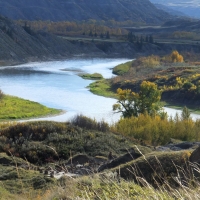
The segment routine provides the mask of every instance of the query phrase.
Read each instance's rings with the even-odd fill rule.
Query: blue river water
[[[0,67],[0,89],[6,94],[12,95],[40,103],[46,106],[63,110],[67,112],[57,116],[46,117],[30,120],[44,120],[65,121],[69,120],[74,116],[78,114],[82,114],[89,117],[94,118],[97,120],[104,120],[110,123],[117,121],[120,117],[120,115],[112,112],[112,105],[117,102],[115,99],[98,96],[93,94],[86,88],[92,81],[83,79],[78,76],[79,72],[88,73],[92,73],[97,72],[102,74],[105,78],[109,78],[113,76],[111,68],[121,63],[129,61],[128,59],[104,59],[96,58],[86,59],[75,58],[61,61],[40,62],[23,64],[16,66]],[[165,108],[169,115],[175,115],[176,112],[181,112],[173,109]],[[200,118],[200,115],[191,115],[195,118]]]

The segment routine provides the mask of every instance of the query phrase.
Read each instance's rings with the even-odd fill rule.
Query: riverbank
[[[117,98],[116,93],[117,88],[130,89],[135,92],[138,92],[142,81],[149,81],[155,83],[162,92],[162,96],[161,98],[162,104],[166,107],[173,108],[181,111],[184,106],[188,107],[192,113],[196,114],[200,114],[200,104],[199,100],[200,94],[200,72],[199,67],[200,63],[198,61],[194,62],[191,59],[186,62],[178,63],[174,63],[170,61],[170,55],[166,55],[164,58],[157,56],[152,55],[147,57],[142,57],[130,62],[124,63],[114,67],[113,72],[119,71],[118,76],[109,79],[105,79],[91,83],[88,87],[91,92],[97,95],[106,97]]]
[[[31,101],[16,97],[4,94],[1,100],[0,101],[0,108],[1,106],[0,115],[0,121],[14,120],[25,119],[35,118],[47,116],[51,116],[58,115],[63,113],[63,111],[57,109],[49,108],[40,104],[36,102]]]
[[[109,98],[114,98],[117,102],[117,98],[116,91],[115,93],[112,89],[112,85],[111,85],[109,80],[105,79],[98,81],[96,81],[87,86],[88,89],[89,87],[90,92],[94,93],[93,94]],[[161,103],[165,108],[172,108],[176,110],[180,110],[181,111],[185,105],[186,104],[180,104],[173,102],[167,102],[163,100]],[[193,105],[187,105],[187,107],[191,113],[200,115],[200,107],[196,107]]]

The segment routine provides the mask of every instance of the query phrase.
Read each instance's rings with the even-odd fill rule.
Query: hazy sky
[[[188,7],[188,6],[191,7],[200,7],[200,0],[150,0],[151,2],[156,3],[161,3],[165,5],[175,6]]]

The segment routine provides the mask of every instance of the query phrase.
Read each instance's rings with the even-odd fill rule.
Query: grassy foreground
[[[1,129],[0,140],[0,199],[58,200],[64,199],[69,200],[92,200],[96,199],[108,200],[112,199],[121,200],[142,199],[156,200],[161,199],[165,200],[174,199],[180,200],[185,199],[199,199],[200,185],[200,170],[198,165],[188,162],[193,149],[181,151],[158,152],[151,146],[145,146],[139,145],[139,141],[124,137],[120,132],[114,133],[110,130],[106,122],[96,122],[95,120],[82,116],[78,116],[69,122],[30,122],[14,124]],[[45,169],[61,169],[67,172],[71,169],[71,165],[67,166],[67,162],[74,156],[83,154],[88,156],[88,158],[104,158],[105,161],[109,152],[112,151],[113,155],[120,156],[132,149],[142,153],[140,157],[132,161],[125,164],[120,164],[118,167],[98,173],[95,168],[91,168],[91,173],[84,176],[80,176],[76,178],[65,176],[59,179],[54,178],[43,173]],[[184,125],[180,124],[180,126],[175,125],[178,131]],[[147,121],[145,117],[139,121]],[[84,166],[85,169],[89,164],[88,162]],[[141,135],[146,133],[146,128]],[[153,130],[151,134],[156,133]],[[170,127],[167,124],[166,128]]]
[[[34,117],[38,117],[47,115],[51,115],[60,113],[60,110],[49,108],[38,103],[32,101],[26,100],[16,97],[7,95],[3,95],[2,99],[0,101],[0,108],[1,106],[0,113],[0,120],[15,119],[29,118]]]

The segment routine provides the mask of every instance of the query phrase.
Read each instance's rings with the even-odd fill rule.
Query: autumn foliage
[[[182,63],[184,60],[182,55],[180,55],[178,51],[173,51],[171,55],[171,58],[172,62],[178,62]]]
[[[165,144],[169,142],[171,138],[180,140],[185,141],[199,141],[200,139],[200,134],[199,130],[200,126],[200,120],[193,121],[191,118],[185,119],[182,114],[181,116],[177,115],[174,117],[168,117],[170,118],[165,117],[164,119],[160,116],[152,116],[141,114],[137,117],[132,116],[131,118],[121,118],[113,127],[113,131],[114,131],[134,140],[136,139],[140,141],[142,141],[147,144],[159,145],[160,144]]]
[[[127,117],[136,116],[136,118],[139,114],[143,114],[147,113],[150,115],[152,115],[156,113],[160,110],[160,108],[158,104],[160,100],[161,96],[161,92],[158,89],[156,84],[148,81],[143,81],[140,86],[140,92],[138,93],[133,92],[129,89],[124,89],[119,88],[117,91],[118,100],[116,105],[115,103],[113,106],[113,110],[122,113],[123,117]]]

